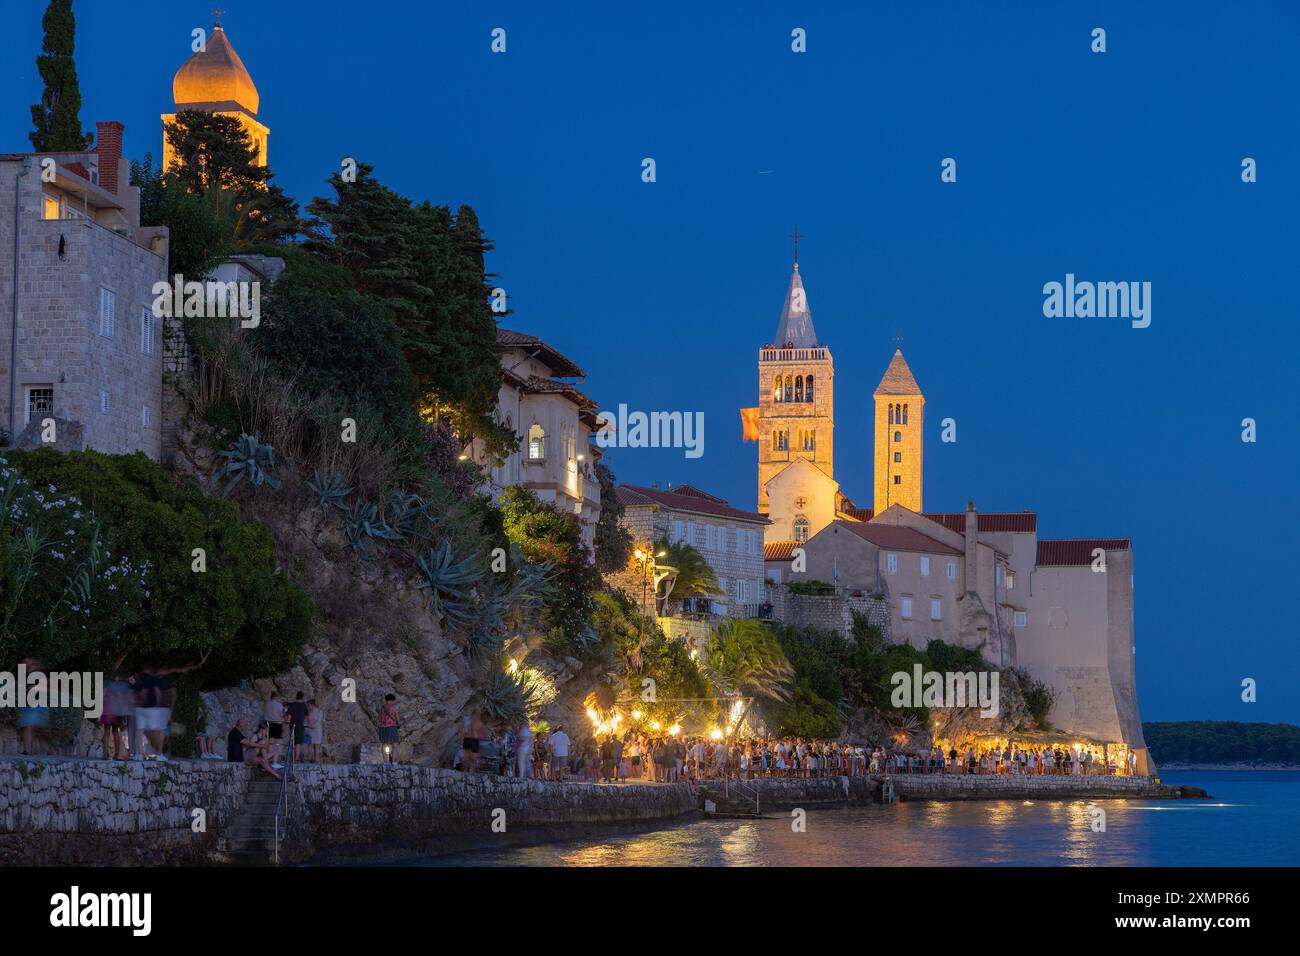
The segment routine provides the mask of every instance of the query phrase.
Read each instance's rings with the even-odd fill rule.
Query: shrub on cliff
[[[182,664],[201,663],[205,686],[223,686],[244,677],[273,674],[291,665],[308,635],[312,611],[309,597],[277,570],[273,538],[265,527],[241,521],[235,504],[217,497],[205,497],[192,481],[180,482],[144,455],[112,456],[90,451],[65,454],[45,449],[9,454],[9,463],[36,488],[55,489],[50,495],[77,500],[101,525],[105,560],[144,569],[141,593],[94,631],[94,641],[68,641],[69,628],[59,627],[39,641],[70,663],[102,664],[125,651],[133,661],[161,660]],[[195,571],[195,549],[202,549],[203,571]],[[46,590],[57,588],[57,579],[44,572]],[[12,537],[24,535],[29,524],[10,527]]]
[[[505,490],[501,504],[505,534],[509,540],[520,548],[527,559],[537,564],[549,564],[554,568],[553,593],[544,606],[541,623],[548,636],[548,645],[555,651],[579,657],[591,657],[599,654],[599,647],[592,646],[591,623],[595,594],[600,588],[600,576],[591,561],[577,519],[541,501],[533,491],[520,487],[512,487]]]

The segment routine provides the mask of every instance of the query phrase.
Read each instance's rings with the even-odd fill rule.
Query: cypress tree
[[[42,20],[44,31],[43,54],[37,57],[36,64],[44,83],[44,91],[40,103],[31,106],[34,131],[28,135],[36,152],[79,152],[90,148],[93,138],[82,131],[79,115],[81,99],[73,55],[75,42],[75,21],[72,9],[72,0],[51,0]]]

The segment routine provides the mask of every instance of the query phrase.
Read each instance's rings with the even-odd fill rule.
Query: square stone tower
[[[875,409],[874,422],[874,511],[878,516],[895,503],[914,512],[922,513],[923,443],[923,414],[924,398],[900,350],[896,350],[883,378],[874,393]]]
[[[770,507],[766,485],[770,479],[797,460],[806,459],[829,477],[833,477],[833,360],[830,350],[818,342],[813,326],[808,301],[796,261],[791,278],[775,342],[761,347],[759,357],[759,454],[757,512],[768,515]]]

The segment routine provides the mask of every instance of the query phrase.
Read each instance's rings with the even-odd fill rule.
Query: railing
[[[760,350],[760,361],[766,362],[779,361],[816,361],[828,359],[828,350],[824,347],[784,348],[777,348],[765,347]]]
[[[279,851],[281,839],[281,828],[280,824],[282,811],[285,822],[285,828],[286,834],[289,815],[289,786],[292,776],[296,746],[295,742],[296,726],[290,723],[287,749],[287,753],[284,764],[284,771],[280,780],[281,786],[275,809],[275,830],[274,861],[278,866],[279,860]]]
[[[738,800],[753,801],[755,815],[760,815],[760,799],[758,787],[744,782],[738,779],[733,780],[728,775],[724,780],[724,794],[730,799],[734,792]]]

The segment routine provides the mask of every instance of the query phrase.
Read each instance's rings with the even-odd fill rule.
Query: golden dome
[[[255,116],[259,105],[259,95],[244,64],[228,40],[222,27],[218,25],[213,28],[204,50],[193,54],[176,73],[173,82],[173,96],[178,109],[190,104],[236,103]]]

